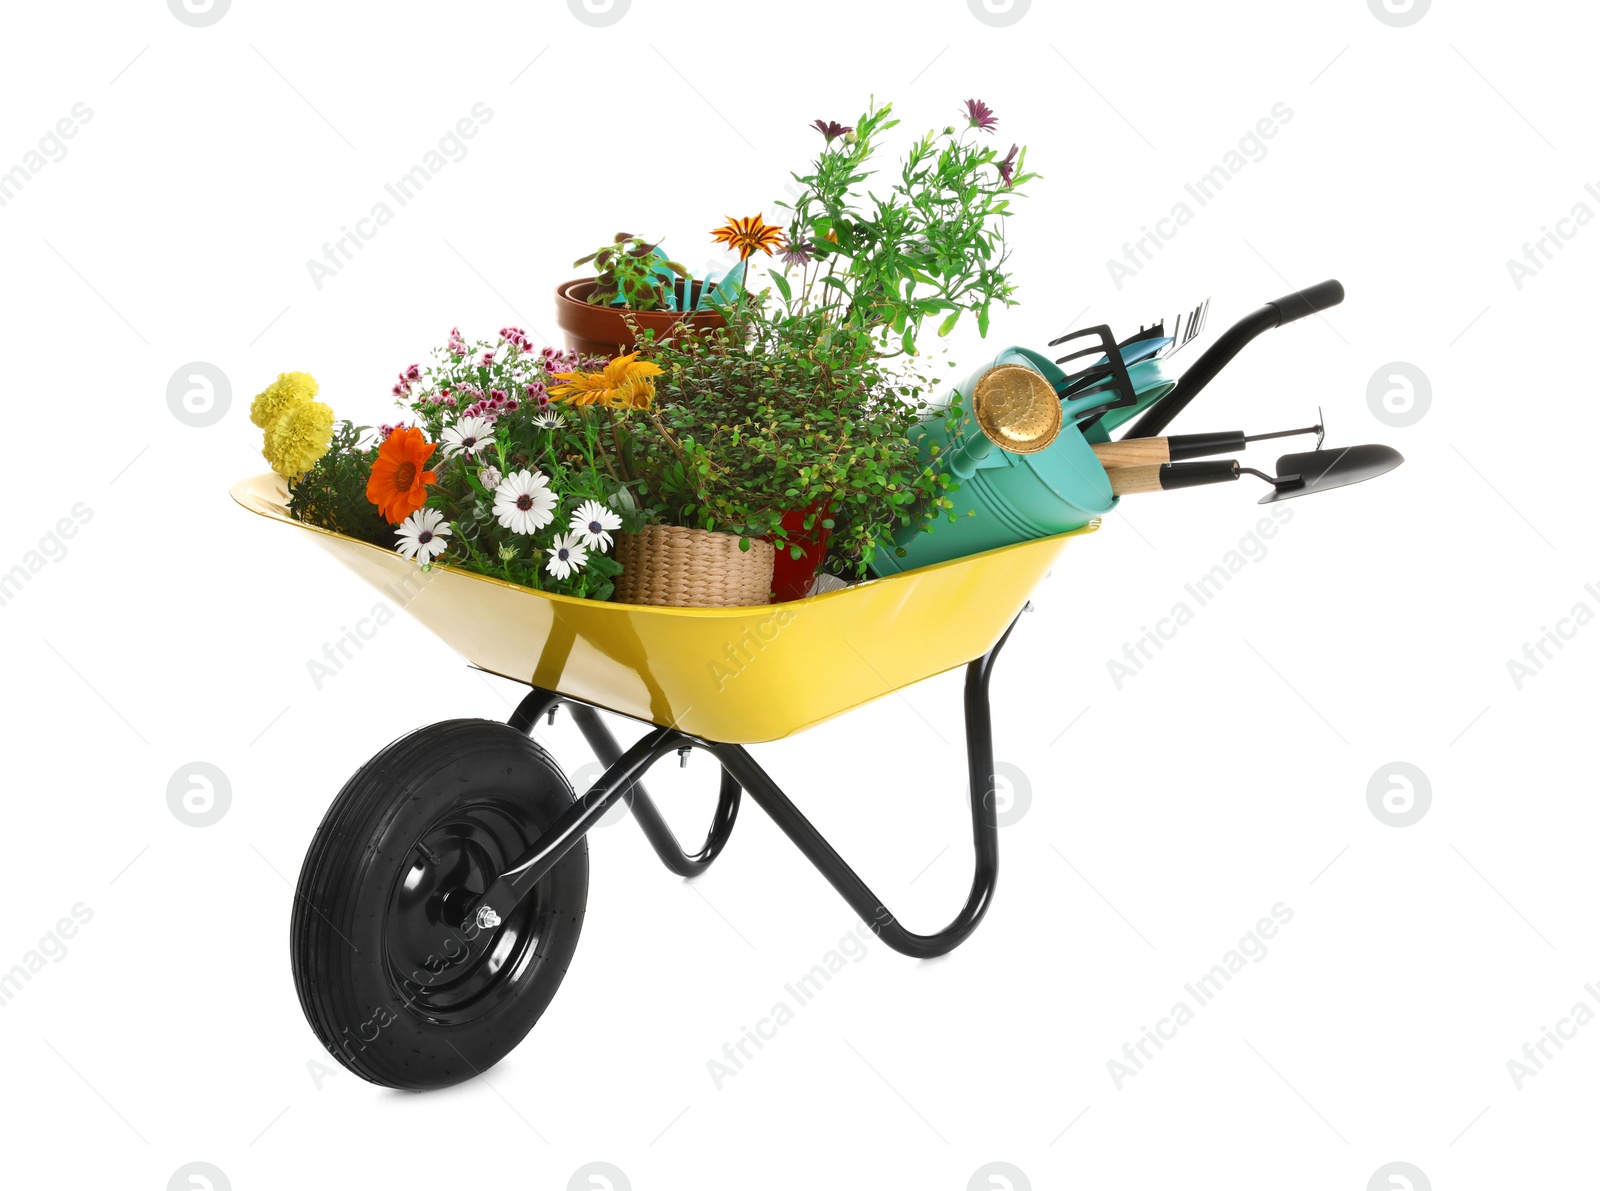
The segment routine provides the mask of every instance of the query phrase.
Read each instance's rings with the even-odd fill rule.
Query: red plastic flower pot
[[[774,603],[802,599],[807,595],[826,554],[831,531],[821,523],[828,514],[827,502],[819,500],[803,509],[786,511],[780,520],[790,546],[799,546],[802,554],[796,559],[789,548],[779,548],[776,552],[773,576]],[[810,530],[805,529],[805,520],[813,514],[817,517]]]

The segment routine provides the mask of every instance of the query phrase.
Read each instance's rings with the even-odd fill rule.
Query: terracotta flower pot
[[[563,331],[569,348],[590,356],[614,357],[632,351],[635,345],[635,336],[626,319],[630,316],[641,329],[653,329],[657,343],[670,339],[681,325],[688,323],[699,328],[717,328],[725,325],[725,319],[719,312],[708,310],[688,312],[668,311],[630,312],[620,307],[589,304],[586,300],[598,283],[590,278],[566,282],[556,288],[556,322]],[[697,292],[701,283],[694,282]]]
[[[773,543],[751,538],[748,549],[741,549],[739,535],[676,526],[650,525],[636,534],[620,534],[615,557],[624,569],[616,584],[613,599],[620,603],[683,607],[745,607],[767,604],[771,598],[774,557]]]

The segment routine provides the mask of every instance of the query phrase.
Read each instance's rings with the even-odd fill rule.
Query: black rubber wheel
[[[572,787],[546,751],[513,728],[486,720],[456,720],[421,729],[387,746],[349,780],[320,824],[299,878],[291,924],[292,968],[303,1011],[321,1042],[346,1068],[377,1085],[416,1090],[443,1087],[473,1077],[502,1059],[530,1031],[558,989],[577,945],[586,906],[588,865],[586,841],[580,840],[508,918],[490,931],[462,921],[464,908],[573,803]]]

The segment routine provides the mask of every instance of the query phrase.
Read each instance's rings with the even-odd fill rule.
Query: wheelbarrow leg
[[[647,838],[668,870],[686,878],[701,874],[720,853],[727,842],[737,816],[741,790],[737,780],[724,768],[722,772],[718,804],[704,844],[700,851],[692,855],[686,854],[640,780],[633,782],[630,790],[622,795]],[[572,717],[601,763],[610,766],[622,755],[622,750],[596,710],[586,705],[574,703],[569,705]]]
[[[686,853],[640,780],[632,782],[619,796],[629,808],[655,851],[669,870],[685,878],[699,875],[715,860],[726,844],[736,820],[741,792],[738,782],[724,767],[713,821],[701,850],[693,854]],[[605,766],[613,766],[624,753],[596,709],[584,704],[566,700],[556,693],[536,688],[520,702],[507,723],[521,732],[530,732],[542,716],[565,704],[596,757]],[[591,795],[583,794],[583,800],[588,801]]]
[[[759,805],[886,944],[898,952],[920,959],[945,954],[963,942],[980,923],[992,900],[998,872],[998,830],[994,794],[993,755],[988,685],[994,661],[1009,632],[990,651],[968,665],[964,697],[971,811],[975,856],[975,873],[966,903],[953,921],[934,934],[920,935],[906,930],[749,754],[741,746],[711,745],[711,750]]]

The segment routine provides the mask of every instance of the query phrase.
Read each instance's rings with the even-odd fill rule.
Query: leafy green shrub
[[[819,506],[824,525],[833,531],[832,551],[860,574],[889,536],[941,507],[951,477],[921,459],[907,432],[924,413],[929,382],[911,372],[890,373],[866,328],[839,325],[827,311],[802,312],[776,321],[748,311],[734,313],[726,330],[688,332],[663,345],[649,343],[642,353],[662,368],[657,401],[646,424],[635,427],[631,477],[642,505],[653,518],[709,530],[772,538],[783,548],[788,544],[780,523],[784,512]]]
[[[377,445],[362,446],[370,428],[341,421],[336,423],[330,448],[306,473],[290,486],[289,510],[296,519],[386,548],[394,548],[395,538],[393,527],[384,520],[366,496],[366,485],[377,451]]]

